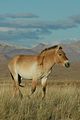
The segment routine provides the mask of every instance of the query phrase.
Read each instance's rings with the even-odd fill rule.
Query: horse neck
[[[49,50],[51,51],[45,51],[45,53],[43,53],[44,58],[43,63],[44,70],[45,68],[46,70],[47,71],[53,67],[55,63],[55,50],[53,51]]]

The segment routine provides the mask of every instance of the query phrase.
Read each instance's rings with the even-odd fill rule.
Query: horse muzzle
[[[66,62],[65,65],[66,68],[69,68],[70,67],[70,63],[68,62]]]

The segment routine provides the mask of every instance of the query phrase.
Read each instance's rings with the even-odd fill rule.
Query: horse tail
[[[19,83],[21,83],[21,77],[18,73],[18,82],[20,87],[25,87]]]
[[[25,87],[19,83],[21,83],[21,77],[18,73],[18,83],[20,87]],[[10,73],[10,74],[13,80],[14,80],[14,78],[11,72]]]
[[[24,87],[24,86],[19,84],[20,87]]]

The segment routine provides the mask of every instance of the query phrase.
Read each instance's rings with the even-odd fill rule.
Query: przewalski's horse
[[[70,65],[67,57],[66,56],[66,55],[62,49],[62,47],[57,45],[49,48],[44,49],[40,54],[36,55],[18,55],[12,58],[9,63],[8,66],[10,72],[13,80],[14,80],[15,91],[15,95],[17,93],[21,95],[21,93],[19,89],[20,84],[21,82],[21,78],[28,79],[32,79],[32,87],[31,94],[33,94],[35,92],[38,79],[39,80],[41,80],[41,82],[43,90],[43,98],[45,97],[46,89],[46,82],[47,78],[51,71],[53,66],[56,64],[61,64],[66,67],[68,68]]]

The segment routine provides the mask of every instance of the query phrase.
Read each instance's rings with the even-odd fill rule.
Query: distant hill
[[[74,42],[70,44],[67,44],[63,45],[64,51],[66,52],[70,59],[70,61],[75,62],[76,62],[80,61],[80,49],[79,44],[80,46],[80,41],[78,42]]]
[[[24,48],[17,48],[13,46],[5,45],[1,45],[0,43],[0,53],[2,54],[7,58],[9,58],[18,54],[29,54],[33,55],[34,54],[38,54],[44,49],[51,46],[52,45],[48,45],[41,43],[36,46],[30,49]],[[65,52],[66,52],[70,59],[70,60],[75,62],[76,61],[80,61],[80,41],[76,42],[75,42],[68,44],[61,44],[61,47],[62,45]]]
[[[0,53],[0,80],[7,79],[9,77],[9,73],[7,65],[8,63],[8,61],[4,55]]]
[[[15,49],[8,51],[5,55],[7,58],[14,57],[12,56],[24,54],[26,55],[27,54],[31,54],[32,55],[37,53],[35,52],[30,49]]]
[[[48,46],[45,44],[41,43],[31,49],[33,50],[33,51],[38,53],[42,50],[46,48]]]

